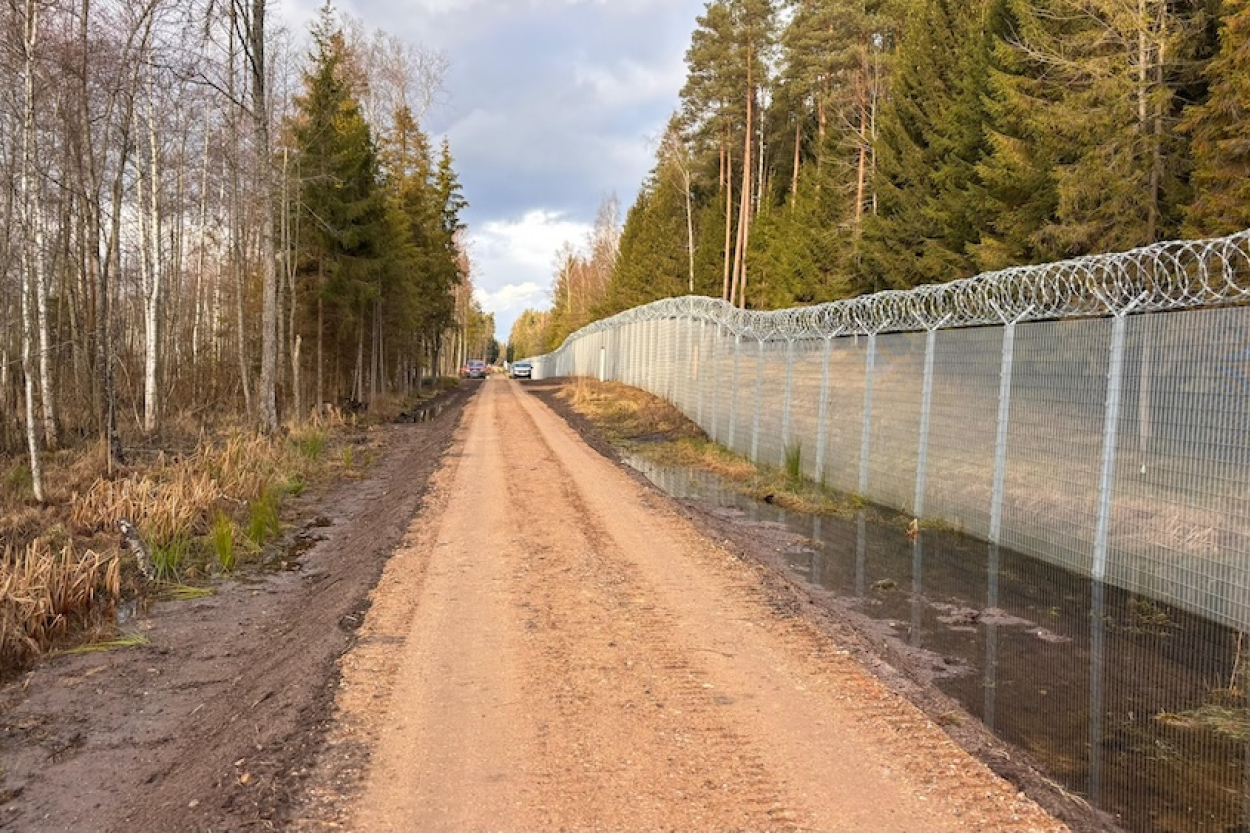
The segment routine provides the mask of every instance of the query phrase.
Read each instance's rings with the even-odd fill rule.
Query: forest
[[[111,461],[123,461],[126,446],[156,437],[173,421],[185,428],[233,418],[266,432],[323,408],[409,394],[441,373],[451,376],[473,341],[493,340],[493,324],[475,302],[462,241],[464,200],[448,143],[434,146],[421,123],[440,90],[446,58],[339,14],[327,2],[307,32],[292,33],[268,18],[265,0],[15,0],[0,9],[3,116],[0,120],[0,169],[7,185],[0,215],[0,455],[30,460],[9,472],[41,495],[41,456],[84,440],[106,439]]]
[[[784,308],[962,278],[1007,267],[1127,249],[1168,239],[1216,236],[1250,228],[1250,4],[1245,0],[709,0],[691,35],[680,105],[657,144],[654,166],[615,236],[600,222],[584,245],[566,250],[554,275],[551,310],[527,311],[515,324],[509,343],[517,356],[547,352],[590,321],[660,298],[698,293],[752,309]]]

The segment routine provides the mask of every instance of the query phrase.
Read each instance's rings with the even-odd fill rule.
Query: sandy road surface
[[[367,748],[367,765],[355,780],[335,776],[325,762],[317,798],[301,821],[308,829],[339,824],[367,830],[580,829],[1056,830],[1061,825],[960,749],[918,711],[883,687],[810,623],[769,607],[750,567],[698,533],[668,502],[583,445],[570,428],[515,383],[490,379],[469,407],[445,465],[435,476],[425,509],[386,568],[355,649],[344,658],[338,717],[328,748]]]

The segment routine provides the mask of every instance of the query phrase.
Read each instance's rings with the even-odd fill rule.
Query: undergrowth
[[[34,503],[29,468],[20,458],[0,459],[0,610],[0,675],[26,666],[39,655],[81,642],[105,646],[121,594],[155,594],[165,598],[195,598],[213,591],[203,586],[214,576],[232,573],[245,565],[258,563],[265,545],[281,535],[283,503],[316,482],[368,461],[370,454],[336,453],[349,421],[336,416],[267,437],[238,427],[202,435],[180,426],[181,434],[145,439],[128,456],[130,465],[110,470],[102,441],[46,453],[44,469],[46,503]],[[153,583],[140,579],[133,555],[119,547],[118,523],[122,518],[132,522],[157,574]]]
[[[614,445],[663,465],[692,468],[713,473],[738,489],[742,494],[806,514],[847,515],[861,507],[857,498],[832,491],[802,476],[802,449],[797,443],[786,448],[785,467],[758,465],[716,443],[672,405],[641,390],[620,383],[578,379],[565,387],[560,394],[576,412],[585,417]]]

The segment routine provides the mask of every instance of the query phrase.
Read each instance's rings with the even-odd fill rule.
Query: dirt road
[[[886,689],[808,620],[771,606],[754,568],[701,534],[672,506],[582,443],[570,427],[516,384],[494,378],[475,396],[418,517],[382,575],[355,648],[343,659],[337,714],[298,825],[376,830],[573,829],[1057,830],[1064,827],[964,752],[918,710]]]

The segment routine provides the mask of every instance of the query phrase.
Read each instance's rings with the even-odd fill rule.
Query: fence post
[[[792,337],[787,337],[787,354],[784,409],[783,413],[781,458],[779,464],[785,467],[790,444],[793,379],[794,367],[794,341]]]
[[[753,462],[759,463],[758,446],[761,417],[761,413],[763,409],[764,350],[764,341],[761,337],[758,342],[757,371],[751,445],[750,458]]]
[[[704,400],[705,376],[696,371],[696,422],[701,428],[705,426],[704,419]],[[699,323],[698,356],[702,361],[706,339],[706,319],[700,318]],[[715,370],[713,363],[708,365],[714,374]]]
[[[730,390],[731,396],[729,431],[729,437],[726,447],[733,450],[735,441],[738,410],[738,387],[740,371],[740,356],[741,334],[736,332],[734,336],[732,381]]]
[[[1001,310],[990,302],[1004,322],[996,435],[994,473],[993,478],[989,541],[996,545],[1001,543],[1002,506],[1004,498],[1007,443],[1010,414],[1010,406],[1014,367],[1014,345],[1016,324],[1032,311],[1033,305],[1015,319],[1008,320]]]
[[[1108,370],[1099,491],[1098,517],[1095,535],[1091,576],[1095,582],[1102,582],[1106,575],[1110,514],[1114,481],[1115,456],[1122,396],[1124,351],[1127,328],[1127,318],[1132,309],[1147,297],[1149,293],[1144,293],[1119,312],[1113,311],[1113,330]]]
[[[830,394],[830,369],[833,338],[838,334],[834,333],[825,337],[825,342],[823,352],[821,390],[818,408],[816,449],[815,450],[815,477],[818,482],[824,482],[824,467],[827,436],[827,418],[828,402]]]
[[[949,315],[927,330],[919,433],[914,502],[914,515],[917,519],[923,516],[925,498],[932,395],[933,391],[933,377],[937,330],[950,319]]]
[[[982,720],[991,730],[995,730],[995,716],[998,656],[997,635],[997,625],[993,620],[985,622],[985,635],[986,649],[983,673],[983,686],[985,690]],[[987,547],[987,588],[986,609],[997,609],[999,604],[999,564],[1000,556],[998,544],[989,543]]]
[[[874,376],[876,356],[876,333],[867,334],[868,344],[865,375],[863,416],[861,442],[860,467],[858,489],[860,494],[866,496],[868,488],[869,476],[869,461],[871,446],[873,380]]]
[[[720,371],[719,367],[722,349],[722,325],[718,322],[711,336],[713,369],[714,368],[712,383],[712,399],[711,428],[710,435],[715,442],[720,442],[719,435],[721,409],[719,396],[720,386]]]
[[[678,319],[685,342],[684,360],[683,364],[685,369],[684,380],[681,393],[681,403],[680,408],[686,415],[692,411],[691,400],[692,387],[697,383],[698,367],[697,349],[694,342],[694,329],[693,322],[688,314]]]

